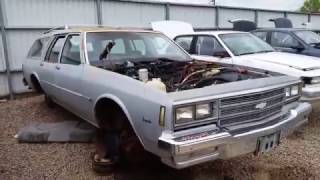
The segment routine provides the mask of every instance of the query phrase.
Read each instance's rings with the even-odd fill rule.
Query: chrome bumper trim
[[[257,139],[262,136],[268,135],[281,131],[281,138],[285,137],[292,133],[297,128],[306,123],[309,120],[307,118],[312,109],[310,103],[299,103],[295,108],[291,109],[289,115],[284,119],[275,124],[243,133],[234,135],[227,132],[222,132],[199,138],[185,141],[176,141],[172,136],[164,135],[159,138],[159,142],[166,145],[165,146],[169,152],[169,156],[162,157],[162,161],[166,164],[170,166],[178,169],[187,167],[201,163],[217,159],[225,159],[254,152],[257,146]]]

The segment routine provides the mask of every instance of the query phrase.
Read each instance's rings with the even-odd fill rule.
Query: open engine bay
[[[158,89],[168,92],[180,91],[208,86],[216,84],[220,84],[237,81],[266,77],[268,75],[261,73],[252,71],[235,67],[223,67],[211,62],[197,61],[198,60],[188,61],[176,61],[164,58],[160,58],[150,61],[151,60],[131,61],[121,61],[103,60],[99,62],[98,67],[122,74],[144,82]]]

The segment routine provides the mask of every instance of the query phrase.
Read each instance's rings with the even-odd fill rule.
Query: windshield
[[[251,34],[247,33],[233,33],[229,34],[223,34],[219,35],[220,38],[235,56],[241,55],[258,53],[267,52],[272,52],[273,48],[268,44],[259,38]]]
[[[294,33],[306,43],[308,44],[315,45],[320,43],[320,36],[317,34],[311,31],[305,30],[301,31],[295,31]]]
[[[90,64],[96,64],[103,60],[122,61],[127,61],[129,60],[133,62],[142,61],[151,61],[159,59],[167,59],[181,61],[190,61],[191,59],[189,55],[187,54],[174,43],[170,39],[163,35],[158,33],[136,32],[96,32],[94,33],[87,33],[86,40],[86,48]]]

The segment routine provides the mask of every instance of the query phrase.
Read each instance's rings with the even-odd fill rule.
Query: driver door
[[[301,46],[301,43],[294,37],[288,33],[284,32],[271,32],[271,36],[270,43],[276,50],[283,52],[295,53],[299,53],[300,54],[295,47]]]
[[[84,64],[81,60],[80,43],[80,34],[69,34],[66,38],[66,40],[62,50],[59,62],[55,67],[54,70],[55,71],[54,76],[55,82],[58,88],[56,95],[61,103],[67,108],[79,115],[82,116],[80,109],[81,108],[80,104],[81,104],[85,101],[89,100],[81,94],[81,90],[83,73]]]

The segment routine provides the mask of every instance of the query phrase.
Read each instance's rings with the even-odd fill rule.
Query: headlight
[[[290,87],[286,87],[288,88],[285,88],[285,91],[286,97],[289,97],[291,92]]]
[[[217,103],[215,102],[208,102],[204,103],[196,103],[192,105],[187,106],[177,107],[174,112],[175,119],[175,123],[178,124],[180,124],[192,122],[198,122],[202,120],[206,121],[209,117],[209,120],[217,119],[218,118],[217,107],[216,108]]]
[[[296,86],[292,86],[291,89],[291,94],[290,92],[291,96],[294,96],[299,94],[299,85],[294,85]]]
[[[298,84],[294,85],[293,85],[285,88],[285,93],[287,98],[288,98],[299,95],[301,92],[301,86]]]
[[[211,116],[212,112],[212,109],[211,104],[199,104],[197,105],[196,106],[196,119],[200,119],[205,118]]]
[[[175,112],[176,114],[176,122],[177,124],[182,123],[193,120],[194,118],[194,114],[193,112],[194,106],[189,106],[185,107],[177,108]]]
[[[320,82],[320,77],[315,77],[311,78],[311,84],[319,84]]]

